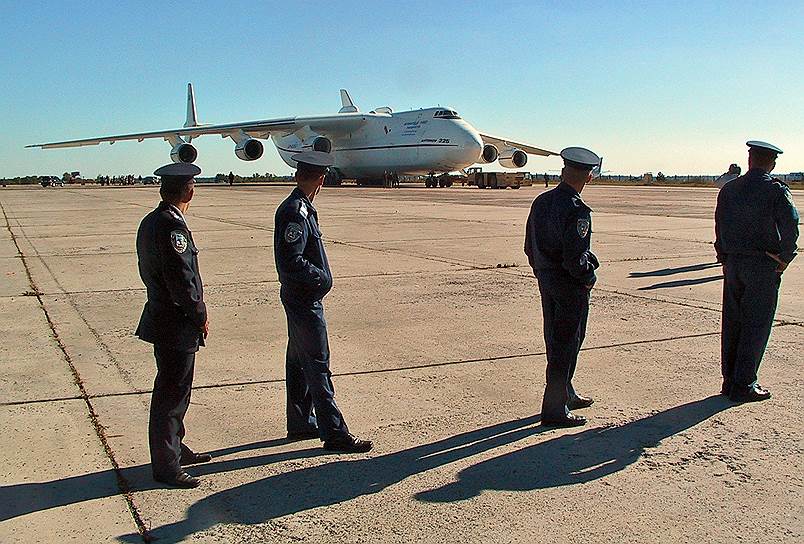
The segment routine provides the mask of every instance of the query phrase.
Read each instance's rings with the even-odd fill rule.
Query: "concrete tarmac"
[[[148,406],[155,369],[150,346],[132,336],[146,296],[137,273],[134,239],[139,221],[159,200],[156,187],[114,188],[2,189],[0,240],[0,430],[0,542],[293,542],[801,542],[804,529],[803,425],[804,269],[799,258],[784,275],[776,324],[759,376],[775,396],[765,403],[736,405],[719,396],[719,339],[722,275],[712,248],[716,189],[589,186],[583,196],[593,209],[593,248],[603,264],[593,294],[588,334],[574,383],[580,392],[595,397],[586,428],[547,431],[538,424],[545,360],[537,285],[522,250],[524,225],[531,201],[544,190],[541,186],[518,190],[325,188],[315,201],[335,277],[334,291],[325,299],[337,399],[354,434],[375,440],[376,450],[364,455],[325,454],[318,441],[284,441],[284,359],[286,324],[279,298],[272,244],[274,210],[290,187],[198,186],[187,218],[197,244],[212,325],[208,345],[198,355],[186,442],[195,450],[212,452],[214,461],[188,469],[204,482],[195,490],[165,489],[150,479],[147,439]],[[793,191],[800,208],[804,206],[804,192]]]

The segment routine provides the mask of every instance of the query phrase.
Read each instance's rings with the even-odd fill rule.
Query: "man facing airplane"
[[[297,164],[295,178],[297,186],[278,208],[275,217],[274,246],[276,265],[280,282],[280,296],[288,320],[288,342],[286,358],[287,437],[292,440],[320,438],[327,450],[354,453],[372,450],[372,441],[358,439],[350,433],[344,418],[335,401],[330,369],[330,355],[322,300],[332,287],[332,277],[318,222],[318,214],[313,202],[323,183],[328,167],[333,165],[331,155],[316,150],[292,155]]]
[[[591,406],[593,399],[577,394],[572,383],[580,348],[584,339],[589,308],[590,291],[596,281],[595,271],[600,263],[590,249],[591,231],[591,209],[582,200],[580,194],[584,187],[592,178],[591,170],[600,164],[600,158],[594,153],[581,147],[569,147],[560,152],[565,164],[561,174],[561,183],[555,188],[542,194],[534,200],[527,223],[524,249],[538,282],[543,313],[545,342],[547,354],[546,387],[543,400],[541,419],[543,425],[567,427],[585,425],[586,419],[569,411]]]
[[[770,336],[782,274],[797,254],[797,244],[799,215],[787,185],[770,175],[782,150],[771,144],[759,141],[749,141],[749,170],[743,175],[723,186],[718,196],[715,218],[716,241],[715,246],[718,261],[723,263],[724,279],[722,316],[721,361],[723,381],[721,393],[736,402],[761,401],[770,398],[770,392],[757,383],[758,369]]]
[[[147,291],[147,301],[135,334],[142,340],[153,344],[157,370],[150,407],[149,442],[153,477],[157,481],[178,487],[196,488],[201,481],[184,471],[182,466],[211,461],[211,454],[196,454],[184,444],[185,429],[183,421],[189,405],[193,379],[195,356],[208,334],[208,320],[197,256],[198,251],[184,217],[194,193],[194,178],[201,170],[193,164],[174,163],[155,170],[154,174],[161,177],[161,203],[143,219],[138,230],[136,243],[139,273]]]

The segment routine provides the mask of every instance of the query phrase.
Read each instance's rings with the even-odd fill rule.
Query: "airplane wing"
[[[539,148],[507,139],[494,136],[483,133],[479,134],[485,143],[490,143],[499,146],[512,147],[520,149],[525,152],[531,154],[543,156],[559,155],[559,153]]]
[[[136,133],[28,145],[24,147],[48,149],[97,145],[104,142],[114,143],[118,141],[133,140],[142,141],[146,139],[160,138],[171,141],[183,136],[194,138],[198,136],[212,134],[235,137],[242,132],[254,138],[267,138],[272,132],[291,133],[305,127],[324,135],[350,132],[362,126],[369,117],[389,117],[388,114],[357,113],[340,113],[335,115],[308,117],[293,117],[225,124],[192,126],[166,130]]]

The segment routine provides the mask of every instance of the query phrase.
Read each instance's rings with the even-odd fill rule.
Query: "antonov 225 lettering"
[[[95,145],[105,142],[162,138],[172,146],[170,157],[175,162],[193,163],[198,157],[197,149],[191,144],[193,138],[211,134],[231,138],[235,145],[235,154],[240,160],[253,161],[263,156],[264,148],[261,139],[272,139],[283,161],[295,169],[296,163],[290,157],[296,153],[310,149],[332,153],[335,163],[327,175],[327,184],[338,184],[342,179],[375,180],[388,176],[434,174],[461,170],[475,163],[490,163],[497,161],[505,168],[522,168],[527,162],[529,154],[549,156],[557,153],[507,139],[482,133],[464,120],[451,108],[437,107],[398,112],[385,107],[362,113],[344,89],[340,90],[342,106],[338,114],[315,116],[282,118],[225,124],[198,124],[192,84],[188,84],[186,122],[182,128],[37,144],[26,146],[48,149]]]

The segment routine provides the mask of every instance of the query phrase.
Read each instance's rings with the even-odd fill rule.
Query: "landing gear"
[[[327,172],[324,179],[324,186],[339,186],[342,184],[343,176],[337,168],[330,167]]]

